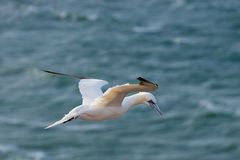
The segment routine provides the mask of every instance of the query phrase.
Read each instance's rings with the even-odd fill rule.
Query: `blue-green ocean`
[[[0,0],[0,160],[195,160],[240,160],[240,154],[240,0],[234,0],[65,0]],[[39,68],[107,80],[112,85],[127,83],[135,83],[138,76],[144,77],[159,84],[159,89],[153,93],[158,98],[158,104],[164,113],[161,118],[152,110],[142,105],[135,107],[119,119],[94,122],[76,120],[48,130],[43,130],[47,125],[59,119],[71,109],[80,104],[82,100],[78,90],[78,80],[70,78],[50,75],[39,70]]]

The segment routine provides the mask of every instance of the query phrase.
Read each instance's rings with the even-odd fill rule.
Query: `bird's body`
[[[77,107],[79,110],[78,114],[78,118],[79,118],[83,120],[99,121],[100,120],[112,119],[120,117],[123,113],[127,112],[127,109],[125,109],[122,107],[98,107],[84,106],[79,106]]]
[[[118,118],[125,113],[132,107],[139,104],[145,104],[153,108],[160,113],[162,113],[156,104],[156,100],[154,96],[148,92],[155,90],[158,86],[155,84],[140,77],[137,79],[141,82],[138,84],[126,84],[117,86],[110,88],[104,93],[101,89],[104,85],[109,84],[106,81],[97,79],[80,79],[79,84],[79,89],[83,100],[82,104],[74,108],[60,120],[50,125],[45,128],[49,128],[60,124],[65,123],[74,119],[78,119],[96,121],[110,119]],[[65,74],[47,71],[45,72],[56,74],[64,75]],[[134,92],[140,92],[130,96],[127,96],[128,94]]]

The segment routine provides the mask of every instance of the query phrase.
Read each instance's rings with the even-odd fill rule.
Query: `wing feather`
[[[156,90],[158,87],[158,85],[142,78],[140,77],[138,78],[136,78],[140,81],[139,84],[126,84],[117,86],[110,88],[103,94],[102,99],[104,99],[104,101],[103,105],[106,106],[121,106],[121,104],[123,100],[129,93],[138,92],[150,92]]]
[[[92,103],[95,99],[103,95],[102,87],[108,84],[108,82],[104,80],[96,79],[81,79],[79,82],[79,89],[82,96],[83,101],[83,105],[88,105]]]

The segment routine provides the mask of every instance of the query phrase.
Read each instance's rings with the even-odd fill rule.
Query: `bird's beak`
[[[151,101],[149,103],[150,107],[156,111],[160,116],[163,114],[158,105],[155,103]]]

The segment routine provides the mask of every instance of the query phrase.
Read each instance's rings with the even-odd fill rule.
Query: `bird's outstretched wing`
[[[46,70],[40,69],[43,71],[47,73],[53,74],[56,75],[66,76],[75,78],[80,79],[79,83],[78,84],[80,92],[82,96],[83,101],[83,105],[88,105],[92,103],[95,99],[103,95],[102,89],[101,89],[103,86],[108,84],[108,82],[104,80],[97,79],[93,79],[80,76],[76,75],[63,73]]]
[[[150,92],[156,90],[158,87],[158,85],[145,79],[141,77],[138,77],[137,80],[141,81],[137,84],[126,84],[117,86],[110,88],[103,94],[102,99],[104,99],[104,101],[101,101],[104,103],[103,106],[121,106],[121,104],[123,100],[129,93],[138,92]]]
[[[95,99],[103,95],[102,87],[108,84],[108,82],[104,80],[96,79],[81,79],[79,82],[79,89],[82,96],[83,101],[82,104],[84,105],[88,105],[92,103]]]

